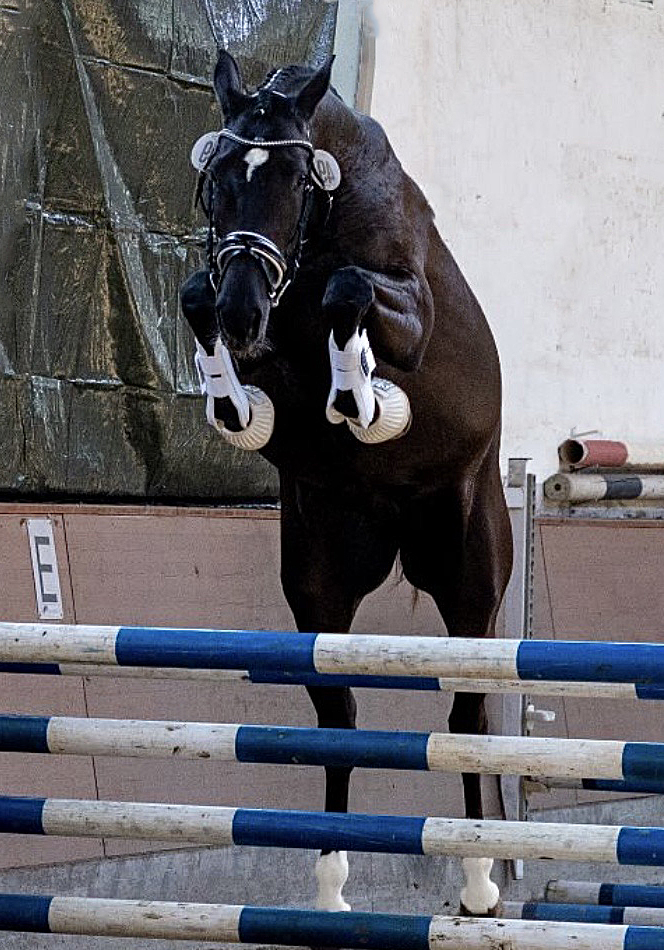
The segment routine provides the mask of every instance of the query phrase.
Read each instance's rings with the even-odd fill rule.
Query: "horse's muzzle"
[[[228,264],[219,280],[215,305],[218,326],[225,344],[236,358],[244,360],[253,360],[264,354],[267,348],[266,337],[268,322],[271,310],[271,302],[261,264],[249,255],[236,255]]]
[[[218,324],[225,344],[236,358],[243,359],[250,359],[262,354],[264,348],[268,314],[264,314],[258,306],[248,308],[241,310],[217,305],[216,309]]]

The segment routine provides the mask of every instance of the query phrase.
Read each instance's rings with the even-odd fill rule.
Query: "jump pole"
[[[265,631],[217,631],[190,629],[23,624],[0,623],[0,662],[44,663],[89,662],[113,665],[276,670],[280,672],[513,679],[562,680],[589,682],[617,682],[664,686],[664,643],[634,643],[563,642],[526,640],[501,640],[301,633],[293,634]]]
[[[630,795],[639,794],[664,794],[664,780],[656,778],[605,779],[601,778],[562,778],[555,776],[546,776],[535,777],[525,776],[526,783],[524,790],[526,794],[546,792],[556,789],[564,789],[608,793],[617,793]]]
[[[0,930],[75,935],[153,938],[214,942],[343,947],[360,950],[492,950],[498,947],[522,950],[664,950],[664,929],[625,926],[436,916],[406,916],[351,912],[336,913],[283,908],[66,897],[0,895]]]
[[[88,663],[34,663],[0,662],[0,673],[40,675],[49,675],[180,680],[201,680],[213,683],[240,683],[268,685],[292,685],[426,691],[521,694],[526,693],[535,696],[550,696],[626,700],[664,700],[664,685],[620,683],[588,683],[578,682],[475,678],[323,674],[290,674],[277,671],[249,670],[228,670],[184,668],[116,666]]]
[[[518,902],[502,902],[502,916],[507,919],[572,922],[602,924],[620,924],[664,928],[664,909],[647,907],[604,906],[578,903]]]
[[[664,792],[664,744],[575,739],[458,735],[431,733],[259,726],[192,722],[0,715],[0,752],[9,752],[203,759],[243,762],[500,774],[504,773],[531,776],[554,775],[573,783],[600,781],[649,782]]]
[[[540,859],[607,863],[637,866],[664,866],[664,829],[593,825],[574,825],[505,821],[287,811],[208,806],[32,798],[0,797],[0,833],[142,839],[222,846],[241,845],[290,848],[513,859]]]
[[[608,906],[620,906],[664,908],[664,886],[648,885],[585,882],[561,880],[553,880],[548,882],[545,893],[546,902],[563,903],[590,904]]]

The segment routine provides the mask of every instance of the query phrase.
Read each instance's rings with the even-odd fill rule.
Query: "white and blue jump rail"
[[[208,681],[217,684],[224,683],[342,687],[397,690],[519,694],[526,693],[532,696],[549,696],[628,700],[664,700],[664,686],[623,683],[597,683],[532,680],[440,677],[316,674],[290,674],[276,671],[199,669],[195,668],[115,666],[89,663],[38,663],[0,662],[0,673],[65,676],[71,676]]]
[[[590,904],[606,906],[656,908],[664,908],[664,887],[655,885],[604,883],[558,880],[548,881],[545,892],[545,901],[556,903]]]
[[[305,677],[322,675],[443,679],[452,678],[516,681],[633,684],[644,698],[652,691],[664,697],[664,644],[652,643],[560,642],[536,640],[496,640],[339,634],[285,633],[266,631],[221,631],[198,629],[0,623],[0,664],[22,664],[22,672],[40,672],[29,666],[58,666],[62,664],[94,664],[115,667],[150,667],[215,670],[259,670],[265,675]]]
[[[223,846],[245,846],[467,857],[598,862],[622,865],[664,867],[664,829],[649,827],[581,825],[424,817],[334,813],[154,803],[118,802],[0,796],[0,833],[73,837],[125,838]]]
[[[68,897],[9,895],[0,895],[0,930],[75,935],[150,938],[210,942],[343,947],[360,950],[440,950],[445,947],[467,950],[495,950],[498,946],[515,950],[598,950],[664,950],[664,929],[650,927],[433,916],[405,916],[388,914],[348,912],[338,913],[285,908]]]
[[[198,759],[252,763],[524,775],[537,779],[555,777],[596,791],[664,792],[664,744],[600,740],[460,735],[441,733],[400,732],[203,723],[198,722],[0,715],[0,752],[38,753]]]
[[[664,908],[620,906],[606,906],[578,903],[522,902],[504,902],[502,906],[502,916],[507,919],[514,919],[534,921],[553,921],[604,924],[621,924],[664,928]]]

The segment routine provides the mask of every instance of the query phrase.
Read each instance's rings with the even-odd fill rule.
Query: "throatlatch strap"
[[[206,397],[206,417],[209,424],[218,430],[220,426],[214,415],[214,398],[230,398],[238,414],[238,418],[242,427],[246,429],[251,417],[249,402],[247,395],[237,377],[229,351],[221,342],[217,339],[213,356],[208,356],[200,343],[196,342],[195,364],[198,372],[201,391]]]
[[[345,420],[334,408],[333,404],[338,392],[349,391],[353,394],[358,410],[358,421],[363,428],[367,428],[373,420],[375,409],[375,396],[370,379],[376,366],[366,329],[361,332],[356,330],[341,351],[337,346],[332,331],[329,338],[329,350],[332,378],[331,388],[327,406],[327,415],[329,420],[336,423]]]

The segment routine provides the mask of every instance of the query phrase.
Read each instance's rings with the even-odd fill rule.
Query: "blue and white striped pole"
[[[553,775],[572,783],[604,789],[607,784],[636,786],[646,784],[664,792],[664,744],[577,739],[458,735],[430,733],[318,729],[188,722],[0,715],[0,752],[15,752],[181,758],[200,758],[243,762],[439,771],[518,774],[534,777]]]
[[[519,694],[526,693],[535,696],[581,697],[598,699],[635,700],[664,700],[664,685],[650,684],[551,681],[485,678],[439,677],[321,674],[291,674],[279,671],[198,669],[194,668],[114,666],[90,663],[36,663],[0,662],[0,673],[41,675],[186,680],[203,680],[214,683],[244,683],[248,684],[362,688],[399,690]]]
[[[147,666],[142,667],[109,665],[97,663],[46,663],[0,662],[0,673],[38,675],[75,676],[183,680],[202,680],[213,683],[244,683],[262,685],[341,687],[427,691],[449,691],[460,690],[478,692],[502,691],[523,692],[525,685],[518,681],[447,680],[433,677],[350,675],[307,673],[292,673],[268,670],[234,670]],[[567,695],[586,695],[585,687],[590,686],[602,691],[600,695],[605,698],[631,699],[638,698],[637,691],[640,687],[629,684],[563,684],[551,684],[556,693],[562,691]],[[664,699],[664,688],[646,687],[642,698]],[[532,683],[533,690],[541,691],[544,684]]]
[[[110,837],[183,842],[223,846],[236,845],[470,857],[597,862],[639,866],[664,866],[664,829],[593,825],[579,825],[423,817],[284,811],[207,806],[33,798],[0,797],[0,833],[94,837]]]
[[[545,898],[547,902],[562,903],[591,904],[606,906],[618,906],[656,908],[664,908],[664,887],[655,885],[599,883],[559,880],[552,880],[547,884]]]
[[[504,902],[502,906],[502,916],[508,919],[572,922],[602,924],[621,924],[645,927],[664,927],[664,908],[618,906],[603,906],[579,903],[519,902]]]
[[[490,950],[509,946],[510,950],[664,950],[664,929],[613,925],[433,916],[405,916],[351,912],[337,913],[283,908],[100,899],[95,898],[0,895],[0,930],[39,933],[170,939],[215,942],[343,947],[360,950],[460,950]]]
[[[626,779],[601,779],[586,777],[579,779],[540,776],[533,779],[534,787],[525,787],[526,795],[559,788],[596,792],[629,794],[664,794],[664,781],[659,778],[633,777]]]
[[[503,679],[631,683],[664,687],[664,644],[533,641],[384,636],[353,634],[293,634],[264,631],[220,631],[133,627],[113,627],[0,623],[0,663],[98,663],[123,666],[152,666],[218,669],[258,669],[277,672],[401,676],[492,678]]]

